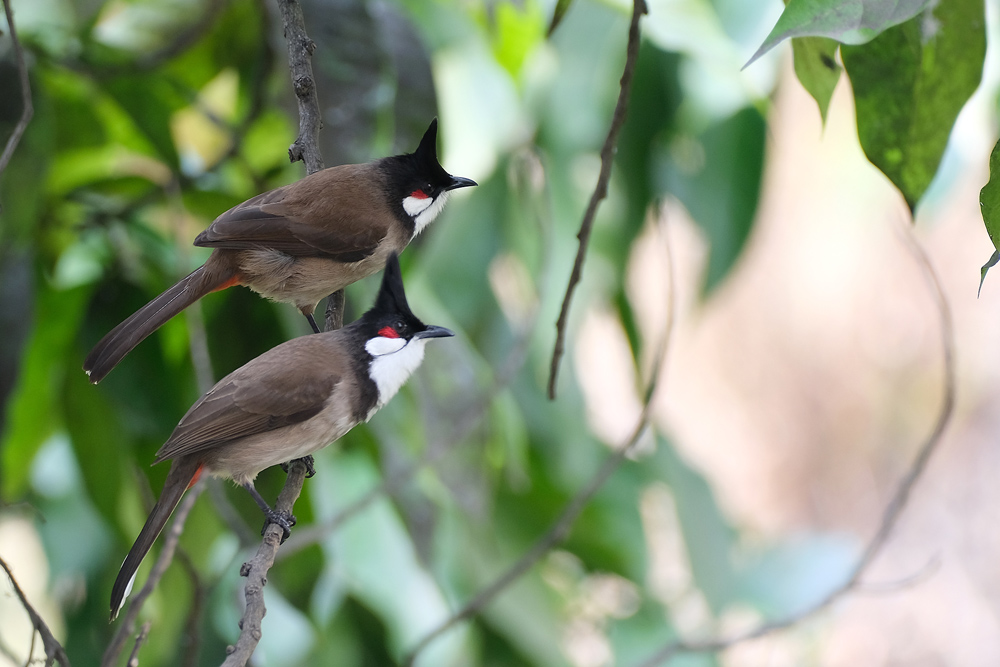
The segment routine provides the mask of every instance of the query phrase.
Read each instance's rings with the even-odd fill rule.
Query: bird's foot
[[[282,529],[282,533],[281,543],[288,539],[291,527],[296,525],[296,519],[294,515],[289,512],[271,509],[264,511],[265,517],[265,521],[261,531],[261,535],[265,534],[268,525],[273,524],[277,525]]]
[[[280,466],[284,472],[288,473],[291,465],[295,461],[302,461],[306,468],[306,478],[312,478],[316,473],[314,462],[314,459],[312,455],[308,455],[298,459],[280,464]]]

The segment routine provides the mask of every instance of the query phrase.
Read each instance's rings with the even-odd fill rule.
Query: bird
[[[422,323],[408,307],[397,256],[391,252],[386,262],[382,283],[373,307],[354,322],[338,330],[298,337],[272,348],[226,376],[192,405],[158,452],[153,463],[172,460],[162,492],[123,563],[111,590],[111,621],[115,619],[133,585],[137,569],[184,494],[203,474],[231,479],[249,492],[264,514],[267,522],[280,525],[285,539],[295,521],[291,515],[271,508],[253,485],[257,474],[268,467],[308,456],[340,438],[358,424],[368,420],[393,397],[423,360],[425,344],[431,339],[455,335],[446,328]]]
[[[270,300],[293,303],[307,318],[314,332],[320,332],[312,314],[321,298],[380,270],[391,252],[400,253],[408,243],[440,214],[452,190],[477,185],[472,179],[449,175],[438,162],[436,147],[438,123],[434,118],[414,153],[378,159],[364,164],[342,165],[319,171],[293,183],[256,196],[223,213],[195,239],[194,246],[214,249],[207,261],[107,333],[88,354],[83,365],[91,383],[97,384],[139,343],[168,320],[206,294],[242,284]]]

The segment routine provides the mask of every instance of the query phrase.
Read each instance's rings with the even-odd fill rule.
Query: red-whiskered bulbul
[[[154,299],[108,333],[94,347],[83,364],[92,384],[104,378],[135,346],[173,316],[206,294],[241,284],[271,300],[293,303],[308,319],[315,333],[319,331],[313,316],[316,304],[325,296],[381,269],[390,253],[398,253],[442,211],[451,190],[477,184],[471,179],[451,176],[439,164],[436,151],[437,119],[433,120],[414,153],[379,159],[365,164],[336,166],[315,173],[298,181],[249,199],[219,216],[195,241],[194,246],[215,248],[205,264]]]
[[[281,525],[286,537],[295,518],[271,509],[252,484],[257,474],[265,468],[306,456],[332,443],[358,424],[371,418],[398,390],[422,361],[427,340],[454,335],[447,328],[424,325],[407,306],[397,255],[390,252],[379,294],[373,307],[354,323],[335,331],[299,337],[279,345],[226,376],[193,405],[158,452],[153,464],[173,458],[163,490],[122,566],[112,589],[111,616],[113,621],[131,589],[137,569],[183,495],[202,473],[234,480],[251,494],[269,521]]]

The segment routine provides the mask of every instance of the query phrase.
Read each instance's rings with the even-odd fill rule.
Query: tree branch
[[[319,146],[319,132],[322,125],[311,62],[311,56],[316,47],[306,32],[302,10],[297,0],[277,0],[281,15],[288,48],[289,67],[293,86],[298,102],[299,122],[299,135],[289,149],[290,161],[304,160],[307,173],[311,174],[324,168]],[[246,608],[240,623],[240,636],[223,663],[223,667],[243,666],[248,662],[262,636],[261,623],[266,610],[263,597],[263,590],[269,569],[273,564],[281,542],[282,529],[274,524],[268,524],[256,555],[241,567],[241,575],[248,578],[245,588]],[[307,467],[301,459],[290,462],[286,481],[276,503],[276,510],[290,514],[303,488]],[[327,316],[326,330],[341,328],[343,313],[343,290],[328,297],[330,302],[340,298],[339,321],[336,313]]]
[[[256,647],[262,635],[261,623],[266,611],[263,595],[263,589],[267,582],[267,572],[273,564],[281,542],[282,528],[276,524],[270,523],[266,528],[262,542],[254,557],[241,567],[241,576],[248,577],[245,588],[246,608],[240,623],[241,632],[236,645],[232,649],[224,662],[222,667],[242,667],[246,664]],[[306,467],[302,460],[296,460],[290,463],[286,482],[278,498],[276,505],[276,511],[290,513],[301,492],[306,475]]]
[[[420,640],[402,662],[403,667],[412,667],[418,655],[436,639],[455,626],[479,613],[498,595],[530,569],[551,549],[566,538],[575,521],[589,502],[637,445],[648,426],[654,398],[665,363],[674,321],[673,309],[675,301],[669,239],[666,243],[668,274],[668,301],[666,326],[654,358],[651,374],[644,393],[642,410],[637,424],[628,440],[609,456],[584,488],[577,492],[554,523],[519,560],[462,607],[442,622]]]
[[[33,627],[33,637],[35,632],[42,638],[44,648],[46,656],[46,667],[51,665],[57,660],[62,667],[69,667],[70,663],[64,648],[54,636],[47,625],[28,601],[5,561],[0,557],[0,566],[6,573],[16,594],[29,617]],[[31,656],[29,652],[28,662],[31,662]]]
[[[571,302],[576,288],[581,278],[583,266],[597,209],[601,201],[606,198],[618,136],[626,118],[628,101],[640,44],[640,33],[639,24],[641,16],[648,11],[644,0],[634,0],[626,52],[626,61],[620,83],[620,91],[607,136],[601,150],[601,167],[599,177],[582,220],[578,235],[579,247],[556,325],[556,339],[551,362],[548,389],[549,398],[555,400],[559,365],[565,346],[566,329]]]
[[[198,481],[185,495],[178,505],[169,531],[165,537],[164,544],[142,589],[132,599],[117,632],[108,646],[102,658],[101,667],[114,667],[126,642],[135,632],[136,621],[142,607],[170,565],[187,518],[193,505],[204,488],[206,482],[204,478]]]
[[[907,473],[903,476],[883,513],[879,526],[846,581],[815,603],[800,611],[785,618],[764,623],[754,629],[729,638],[718,638],[700,641],[675,640],[668,643],[638,666],[654,667],[679,654],[717,652],[746,641],[762,637],[776,631],[788,628],[821,611],[843,596],[863,589],[860,579],[883,548],[910,498],[914,487],[923,474],[932,455],[936,450],[954,411],[956,387],[956,373],[954,355],[954,334],[949,305],[938,277],[924,250],[913,237],[912,229],[907,226],[906,235],[908,246],[923,271],[931,289],[939,315],[944,374],[944,383],[942,405],[931,432],[920,447]]]
[[[18,37],[9,0],[3,0],[4,9],[12,42],[14,46],[20,81],[22,102],[22,113],[0,156],[0,175],[5,170],[33,115],[33,105],[28,72],[25,60],[23,47]]]
[[[316,45],[307,35],[301,7],[297,0],[278,0],[283,23],[284,33],[287,42],[289,65],[293,88],[298,102],[299,134],[289,149],[289,157],[292,162],[302,160],[305,164],[307,173],[311,174],[324,168],[324,164],[319,147],[319,134],[322,124],[311,61]]]

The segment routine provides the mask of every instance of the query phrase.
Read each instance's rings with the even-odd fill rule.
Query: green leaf
[[[128,453],[124,450],[125,434],[118,415],[112,408],[104,394],[91,386],[83,372],[77,372],[78,363],[68,364],[70,372],[63,382],[63,409],[65,413],[65,422],[82,474],[87,493],[104,517],[110,521],[116,521],[118,512],[118,500],[123,466],[116,464]],[[71,355],[73,361],[83,361]]]
[[[83,372],[77,368],[65,368],[67,359],[92,289],[89,285],[66,291],[56,291],[45,285],[39,288],[34,315],[35,325],[29,339],[15,389],[8,400],[5,418],[6,429],[0,442],[3,500],[10,502],[19,498],[26,489],[31,462],[41,445],[57,426],[60,413],[57,397],[66,373]]]
[[[819,37],[804,37],[792,39],[795,74],[802,85],[818,104],[822,119],[825,125],[828,108],[835,88],[839,80],[842,68],[835,60],[835,55],[839,45],[835,40]]]
[[[981,280],[979,288],[977,291],[977,297],[979,296],[987,271],[1000,261],[1000,251],[995,250],[988,261],[981,268]]]
[[[530,1],[519,3],[502,3],[495,8],[494,18],[496,27],[493,49],[496,60],[514,77],[518,76],[527,57],[544,38],[545,23],[539,3]]]
[[[987,272],[993,266],[1000,261],[1000,141],[998,141],[991,154],[989,163],[990,171],[990,181],[980,190],[980,201],[981,211],[987,232],[996,249],[990,259],[981,269],[981,276],[980,291]]]
[[[684,205],[708,236],[710,249],[705,288],[706,292],[718,285],[735,263],[749,235],[756,212],[762,175],[766,125],[757,109],[745,108],[732,116],[711,127],[697,138],[689,137],[682,141],[675,141],[670,154],[671,163],[667,167],[665,190],[674,194]]]
[[[845,44],[863,44],[889,28],[910,19],[932,4],[933,0],[790,0],[770,34],[744,67],[748,66],[786,38],[814,36],[831,38]]]
[[[859,138],[867,157],[899,188],[912,211],[935,175],[956,117],[981,80],[986,47],[984,5],[978,0],[950,0],[935,7],[926,14],[887,31],[864,47],[842,47],[842,58],[854,90]]]

